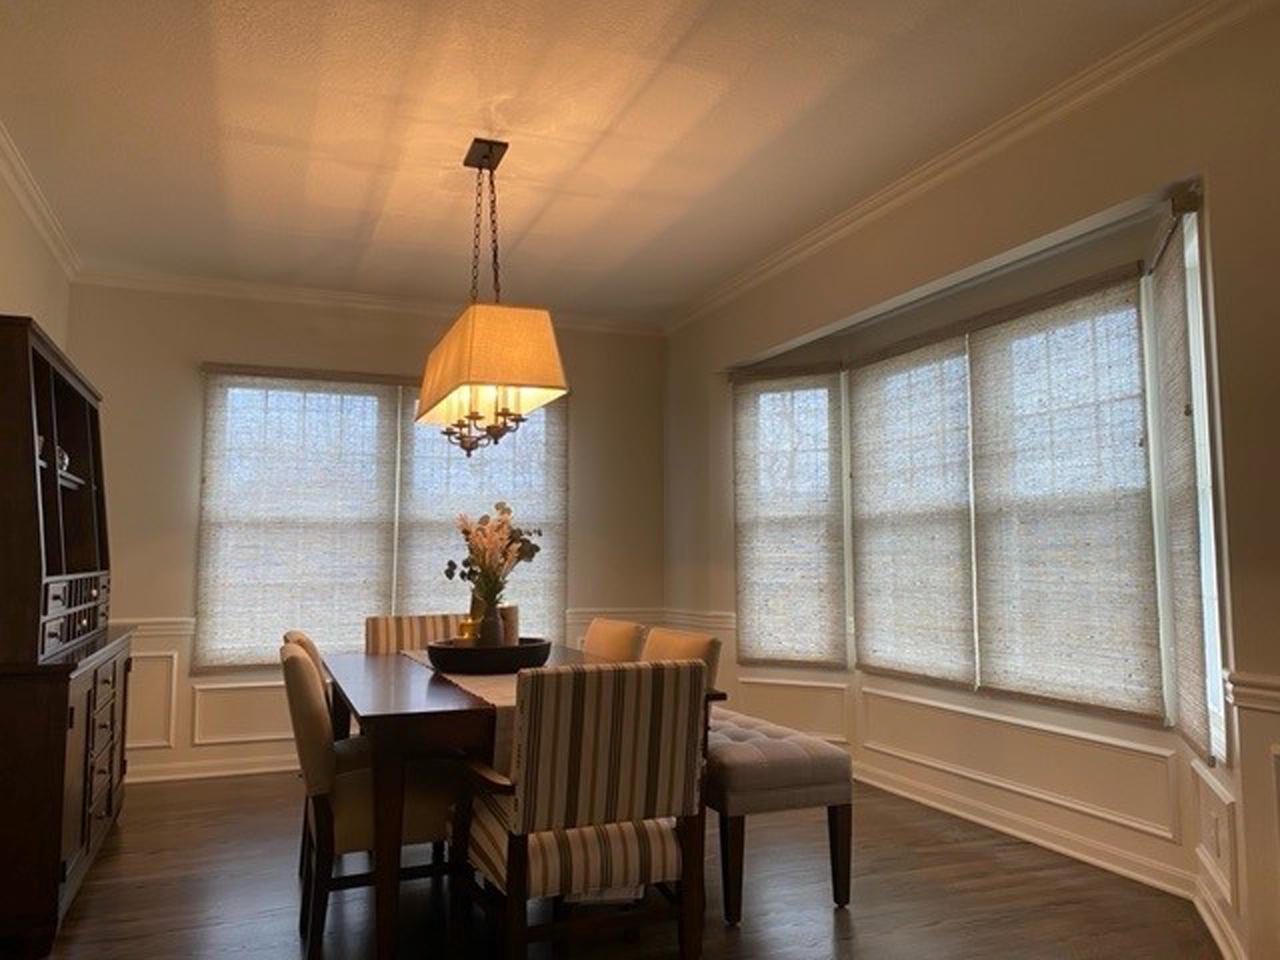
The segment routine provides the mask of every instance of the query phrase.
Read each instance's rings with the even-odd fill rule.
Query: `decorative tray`
[[[518,645],[490,646],[476,646],[473,641],[446,640],[430,642],[427,646],[428,658],[435,669],[443,673],[466,674],[506,674],[515,673],[522,669],[541,666],[548,660],[552,643],[544,638],[521,637]]]

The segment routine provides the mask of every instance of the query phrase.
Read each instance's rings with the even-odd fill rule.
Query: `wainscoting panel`
[[[173,749],[176,745],[176,731],[178,691],[178,653],[174,651],[153,651],[144,650],[132,652],[133,668],[128,680],[129,686],[126,750]]]
[[[818,736],[838,745],[847,745],[849,689],[845,683],[746,676],[739,676],[739,703],[729,704],[731,708]]]
[[[1198,758],[1191,763],[1196,789],[1198,812],[1198,835],[1195,852],[1202,873],[1211,883],[1211,892],[1233,911],[1239,911],[1237,874],[1236,805],[1234,797]]]
[[[192,744],[198,746],[263,743],[293,740],[283,681],[249,681],[241,682],[193,683],[193,711]]]
[[[860,745],[866,750],[1049,804],[1175,843],[1179,841],[1177,750],[1101,736],[917,696],[864,686],[861,691]]]

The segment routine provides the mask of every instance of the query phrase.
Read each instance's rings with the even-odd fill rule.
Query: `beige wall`
[[[1152,57],[1136,75],[1121,77],[1001,137],[989,139],[912,182],[834,241],[677,330],[668,345],[666,606],[729,616],[734,607],[730,401],[724,368],[773,353],[936,280],[1191,175],[1203,174],[1220,388],[1220,464],[1229,575],[1229,662],[1243,677],[1238,694],[1252,705],[1230,711],[1240,759],[1223,771],[1194,766],[1170,734],[1088,720],[1075,715],[848,674],[739,670],[729,680],[740,703],[850,741],[859,771],[868,779],[1196,897],[1229,950],[1238,944],[1255,957],[1280,957],[1276,765],[1271,752],[1280,742],[1279,697],[1266,691],[1280,689],[1280,513],[1274,507],[1280,379],[1280,303],[1274,294],[1280,195],[1274,185],[1280,162],[1280,10],[1267,3],[1167,57]],[[1037,763],[1050,742],[1067,775]],[[1123,773],[1111,766],[1116,750],[1129,751]],[[1108,796],[1109,777],[1132,788]]]
[[[29,218],[5,177],[0,175],[0,313],[33,317],[58,344],[65,347],[67,337],[69,284],[63,269]],[[7,161],[0,156],[0,165]]]
[[[388,312],[128,290],[76,284],[72,290],[70,353],[103,394],[104,451],[113,575],[113,620],[141,621],[131,703],[131,771],[136,777],[201,774],[292,765],[292,753],[277,671],[259,670],[187,678],[196,598],[195,572],[203,403],[200,364],[208,361],[416,376],[441,321]],[[570,505],[568,600],[571,608],[658,607],[662,597],[663,476],[660,397],[663,389],[664,343],[659,337],[611,334],[574,329],[559,333],[570,393]]]

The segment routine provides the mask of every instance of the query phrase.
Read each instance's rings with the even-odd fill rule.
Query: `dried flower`
[[[458,514],[455,523],[467,546],[467,556],[460,562],[449,560],[443,572],[448,580],[457,579],[470,582],[473,594],[489,606],[498,606],[510,573],[518,563],[532,561],[541,549],[532,538],[541,535],[541,530],[526,530],[512,525],[513,510],[504,502],[500,501],[494,505],[494,515],[485,514],[473,522],[467,514]]]

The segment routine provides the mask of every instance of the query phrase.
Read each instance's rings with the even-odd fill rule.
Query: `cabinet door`
[[[93,720],[94,672],[90,670],[71,678],[69,692],[68,732],[66,742],[62,834],[63,878],[69,876],[86,851],[88,844],[88,779],[90,743],[89,730]]]

